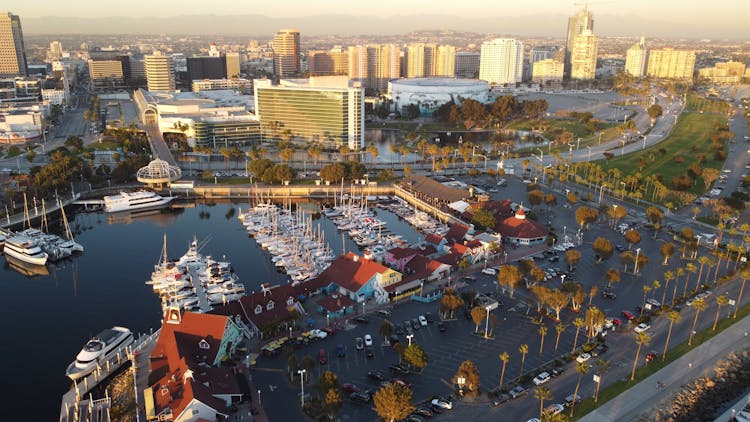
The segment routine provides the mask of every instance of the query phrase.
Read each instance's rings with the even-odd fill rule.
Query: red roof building
[[[549,230],[543,225],[537,222],[527,218],[523,209],[519,208],[515,215],[507,218],[498,223],[496,230],[502,237],[503,241],[507,243],[512,243],[525,245],[543,242],[546,240]]]
[[[380,293],[378,300],[386,301],[385,294],[381,288],[401,280],[401,274],[375,261],[363,258],[351,252],[340,256],[316,278],[316,282],[337,286],[339,293],[347,296],[355,302],[361,302]]]

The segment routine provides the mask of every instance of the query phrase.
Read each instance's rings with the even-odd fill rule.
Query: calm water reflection
[[[231,260],[236,272],[249,291],[256,290],[262,282],[285,283],[285,276],[277,272],[267,256],[245,232],[236,217],[238,209],[248,207],[245,203],[221,203],[211,205],[198,203],[195,207],[137,217],[96,213],[71,216],[71,226],[80,230],[77,239],[87,249],[83,255],[55,266],[48,266],[48,274],[27,276],[15,270],[6,261],[0,271],[0,284],[4,289],[5,303],[0,309],[4,332],[0,339],[0,370],[8,384],[0,399],[6,420],[26,420],[33,408],[34,420],[56,420],[59,415],[61,394],[71,386],[63,372],[88,338],[103,329],[115,325],[125,326],[136,332],[145,332],[160,325],[160,306],[150,287],[144,284],[159,258],[165,233],[168,240],[168,252],[171,258],[181,257],[194,235],[200,240],[209,239],[201,253]],[[315,219],[320,224],[335,253],[359,249],[346,235],[343,239],[329,219]],[[413,243],[420,236],[406,223],[393,214],[377,209],[378,216],[387,222],[389,228]]]

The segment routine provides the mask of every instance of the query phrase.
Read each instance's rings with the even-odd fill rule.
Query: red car
[[[327,363],[327,353],[325,349],[320,349],[319,352],[318,356],[319,362],[322,365]]]
[[[626,310],[625,310],[621,312],[621,315],[629,321],[631,321],[635,319],[635,317],[633,314]]]
[[[648,363],[652,360],[656,359],[658,357],[657,353],[653,352],[649,352],[651,353],[646,354],[645,358],[645,362]]]
[[[344,392],[349,393],[358,393],[362,390],[361,389],[355,385],[351,383],[344,383],[341,388]]]

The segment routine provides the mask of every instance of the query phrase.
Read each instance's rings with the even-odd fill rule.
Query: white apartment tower
[[[456,51],[454,46],[446,45],[442,45],[437,48],[437,57],[435,61],[434,72],[434,76],[441,77],[455,77],[455,61]]]
[[[275,34],[273,42],[274,58],[274,73],[280,78],[285,78],[297,76],[300,72],[300,32],[296,29],[282,29]]]
[[[645,44],[645,38],[641,36],[640,42],[633,45],[627,50],[625,67],[625,71],[632,76],[639,78],[646,75],[647,58],[648,54]]]
[[[387,89],[388,81],[392,79],[399,78],[401,73],[401,60],[400,56],[401,50],[399,46],[391,44],[385,45],[360,45],[348,47],[348,74],[350,79],[356,81],[361,82],[364,87],[372,90],[383,91]]]
[[[159,51],[155,51],[153,54],[145,56],[145,67],[148,91],[175,91],[175,68],[173,60]]]
[[[570,58],[571,64],[571,71],[570,75],[571,79],[580,80],[594,80],[596,73],[596,66],[598,47],[598,41],[595,35],[589,30],[584,30],[581,34],[576,36]]]
[[[513,39],[494,39],[483,43],[481,49],[479,79],[486,81],[491,84],[500,84],[521,83],[523,74],[523,45],[520,41]]]
[[[28,75],[28,70],[24,43],[21,25],[19,16],[7,13],[0,13],[0,78],[20,76],[24,77]]]

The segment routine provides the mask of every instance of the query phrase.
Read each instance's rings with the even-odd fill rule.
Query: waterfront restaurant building
[[[279,140],[287,136],[294,140],[316,141],[328,148],[337,148],[344,144],[354,151],[364,147],[364,90],[359,83],[350,83],[347,76],[325,76],[306,79],[282,79],[277,85],[266,79],[254,80],[255,113],[260,121],[262,139],[267,140]]]

